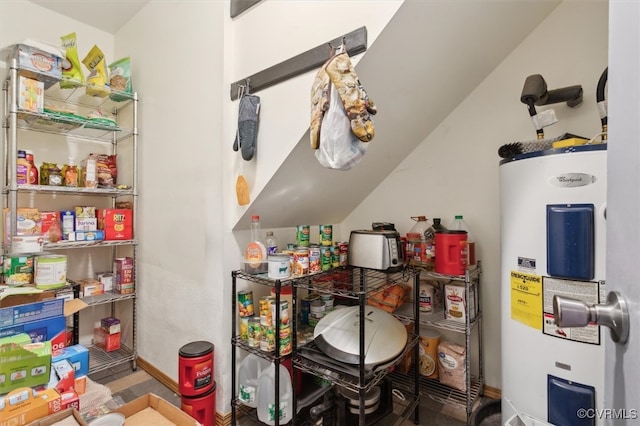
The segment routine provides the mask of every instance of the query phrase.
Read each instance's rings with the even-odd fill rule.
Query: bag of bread
[[[438,367],[439,381],[444,384],[466,393],[466,351],[464,347],[447,341],[441,341],[438,345]]]
[[[90,72],[87,78],[86,94],[92,96],[101,97],[105,97],[109,95],[111,90],[107,87],[108,77],[106,62],[104,53],[95,44],[92,48],[82,61],[82,62]]]

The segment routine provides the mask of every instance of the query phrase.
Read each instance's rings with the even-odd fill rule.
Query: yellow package
[[[95,44],[92,48],[82,61],[83,64],[89,69],[90,73],[87,78],[87,84],[86,93],[91,96],[104,97],[108,96],[111,92],[107,86],[108,80],[107,67],[104,54]]]
[[[84,75],[81,70],[77,47],[76,32],[61,37],[62,43],[62,47],[65,49],[66,59],[62,61],[62,76],[63,78],[60,83],[60,88],[72,88],[82,86],[85,81]]]

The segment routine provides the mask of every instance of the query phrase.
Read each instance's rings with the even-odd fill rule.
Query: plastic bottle
[[[268,271],[267,255],[266,247],[260,239],[261,233],[260,217],[257,215],[252,215],[251,232],[251,241],[248,245],[245,252],[246,272],[254,274],[264,273]]]
[[[77,167],[73,158],[68,158],[68,163],[64,165],[62,171],[63,181],[63,185],[69,187],[78,187],[78,171]]]
[[[39,185],[39,173],[37,168],[34,162],[34,157],[33,152],[29,150],[25,150],[25,158],[29,164],[30,168],[28,174],[28,183],[32,185]]]
[[[272,231],[268,231],[266,235],[265,242],[266,249],[267,251],[267,255],[270,255],[278,253],[278,245],[277,238],[274,236]]]
[[[256,408],[257,406],[257,396],[258,380],[262,371],[267,369],[269,366],[269,361],[252,353],[249,353],[240,364],[238,370],[238,399],[245,405],[249,407]]]
[[[275,387],[276,373],[275,364],[271,363],[269,367],[260,374],[258,382],[257,399],[257,409],[258,419],[262,422],[268,425],[274,425],[276,416],[275,397]],[[279,410],[277,411],[279,416],[279,424],[283,425],[287,423],[292,419],[293,397],[291,378],[288,371],[284,365],[280,363],[279,368]]]
[[[416,222],[407,235],[408,244],[407,251],[407,255],[411,264],[424,267],[431,271],[434,267],[434,245],[435,231],[425,216],[412,217]]]
[[[23,150],[19,150],[17,155],[16,168],[16,184],[29,184],[30,163],[26,159],[26,152]]]
[[[451,227],[452,230],[463,230],[467,232],[467,266],[473,266],[476,264],[475,245],[475,239],[468,226],[464,220],[462,215],[456,215]]]

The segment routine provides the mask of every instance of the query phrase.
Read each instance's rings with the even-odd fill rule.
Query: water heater
[[[605,303],[606,203],[606,144],[600,143],[560,149],[553,149],[524,154],[502,160],[500,164],[501,220],[502,419],[508,424],[529,426],[547,424],[567,426],[598,425],[603,424],[597,417],[597,409],[603,409],[604,372],[604,339],[608,331],[595,324],[577,328],[562,328],[555,324],[553,312],[553,295],[561,295],[592,304]]]

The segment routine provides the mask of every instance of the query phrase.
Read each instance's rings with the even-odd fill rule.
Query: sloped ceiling
[[[357,206],[456,108],[539,23],[549,15],[561,1],[516,0],[502,1],[409,1],[404,3],[382,33],[368,49],[355,68],[360,80],[380,112],[374,117],[376,134],[360,164],[347,172],[324,169],[314,157],[309,145],[308,132],[302,135],[299,142],[261,192],[255,196],[250,209],[240,219],[234,229],[248,229],[252,211],[279,212],[263,216],[263,228],[287,228],[299,224],[340,223]]]

